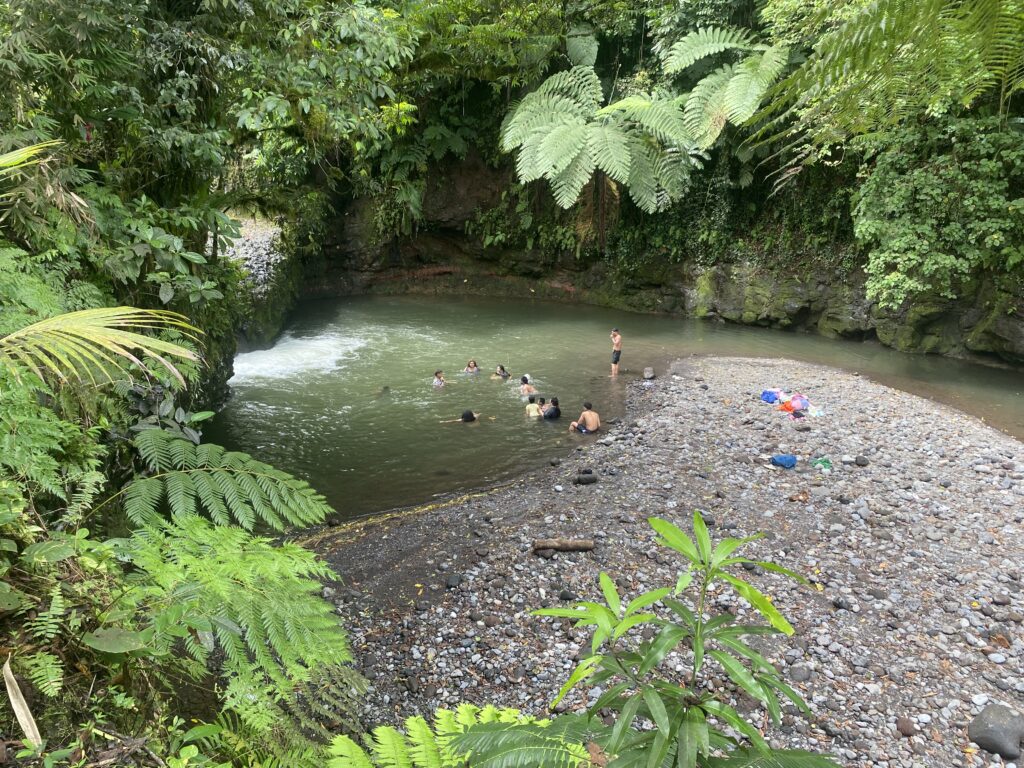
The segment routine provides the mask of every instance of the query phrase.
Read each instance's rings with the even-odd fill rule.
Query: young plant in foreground
[[[594,627],[588,656],[581,661],[554,700],[553,707],[584,680],[607,688],[584,714],[558,716],[560,740],[551,738],[552,731],[533,724],[487,723],[452,738],[453,752],[469,755],[468,765],[491,768],[572,767],[587,763],[615,768],[672,768],[836,768],[837,763],[826,757],[798,750],[771,750],[760,732],[718,693],[705,686],[709,668],[718,667],[739,689],[761,704],[776,725],[781,721],[780,697],[809,712],[801,697],[782,681],[776,668],[746,640],[766,633],[791,635],[794,630],[766,595],[728,570],[749,563],[803,582],[798,574],[772,563],[736,556],[738,549],[761,536],[723,539],[714,547],[702,517],[695,511],[693,538],[665,519],[649,518],[661,544],[682,555],[688,563],[674,586],[653,590],[624,603],[609,575],[601,573],[600,582],[606,603],[581,602],[572,607],[537,610],[538,615],[576,619],[576,626]],[[714,584],[728,585],[769,624],[740,624],[730,612],[709,617],[708,597]],[[635,644],[631,630],[646,626],[657,629],[652,639]],[[609,709],[617,714],[614,725],[605,725],[600,716]],[[681,657],[688,661],[688,671],[673,672]],[[652,610],[660,603],[670,616],[664,619]],[[690,587],[696,596],[688,602],[680,597]],[[669,665],[665,662],[674,651],[682,651]],[[581,745],[588,751],[581,759]]]

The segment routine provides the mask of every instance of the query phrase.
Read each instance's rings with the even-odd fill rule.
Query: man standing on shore
[[[619,371],[619,361],[621,356],[622,342],[622,337],[618,328],[613,328],[610,335],[613,346],[611,360],[611,377],[617,376]]]

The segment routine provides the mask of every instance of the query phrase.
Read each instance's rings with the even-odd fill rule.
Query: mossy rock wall
[[[814,332],[831,338],[876,339],[900,350],[1024,364],[1024,287],[1013,290],[980,284],[969,297],[956,302],[937,297],[920,300],[898,311],[885,311],[866,299],[864,276],[855,270],[807,266],[805,257],[781,253],[770,268],[746,262],[708,266],[674,262],[671,254],[653,256],[640,253],[634,263],[622,266],[598,257],[565,252],[553,255],[534,250],[483,246],[479,238],[466,234],[476,212],[495,205],[508,182],[507,171],[494,170],[476,160],[450,167],[432,183],[424,220],[415,235],[381,242],[373,235],[373,203],[359,199],[346,207],[334,223],[321,270],[305,278],[303,291],[308,295],[333,296],[370,293],[401,294],[522,296],[592,304],[642,312],[656,312],[758,326]],[[783,268],[790,263],[804,264],[796,274]]]

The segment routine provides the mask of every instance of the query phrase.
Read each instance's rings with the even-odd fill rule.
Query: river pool
[[[235,361],[231,400],[206,430],[205,439],[245,452],[310,481],[346,519],[477,487],[540,468],[586,438],[567,433],[569,421],[578,416],[583,400],[591,400],[604,421],[623,415],[625,385],[650,365],[662,376],[671,360],[693,354],[785,357],[840,367],[968,411],[1018,438],[1024,438],[1024,372],[977,365],[943,358],[902,354],[872,342],[833,341],[812,335],[536,301],[466,298],[364,297],[305,302],[294,312],[284,333],[271,349],[240,354]],[[554,423],[527,418],[517,384],[522,374],[528,374],[543,397],[558,396],[564,416]],[[610,329],[618,326],[625,340],[619,378],[610,378]],[[457,417],[468,408],[482,414],[478,424],[439,423]],[[494,381],[489,376],[499,363],[513,373],[512,381]],[[484,369],[480,375],[460,374],[471,357]],[[448,383],[441,389],[432,386],[433,371],[441,368]],[[764,381],[764,387],[799,386],[799,382]]]

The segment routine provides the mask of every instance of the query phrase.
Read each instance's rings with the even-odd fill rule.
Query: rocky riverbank
[[[600,596],[596,575],[606,570],[628,595],[674,582],[679,561],[655,546],[646,518],[656,514],[687,528],[693,508],[703,510],[715,538],[765,532],[753,552],[804,574],[812,586],[795,585],[769,573],[744,573],[768,593],[797,629],[796,636],[772,642],[766,653],[808,700],[815,716],[807,721],[787,713],[783,727],[771,732],[773,744],[829,751],[844,765],[882,768],[1003,765],[1003,760],[970,744],[966,726],[987,704],[1002,703],[1021,711],[1024,700],[1024,445],[959,412],[837,370],[786,361],[696,358],[675,365],[672,374],[631,386],[628,421],[610,425],[602,436],[580,438],[576,452],[553,458],[551,470],[443,505],[323,533],[309,540],[346,579],[328,590],[351,633],[356,657],[373,684],[367,699],[367,722],[390,722],[462,701],[489,702],[540,714],[568,675],[584,635],[566,623],[529,615],[531,609]],[[762,388],[799,389],[824,413],[796,422],[758,399]],[[556,536],[593,537],[597,547],[588,553],[532,553],[532,540]],[[793,452],[800,460],[793,471],[769,466],[766,455]],[[715,610],[745,611],[743,602],[722,591],[715,595]],[[584,486],[572,482],[582,469],[592,470],[598,482]],[[829,457],[831,471],[810,467],[815,457]],[[570,707],[583,706],[586,693],[567,700]]]

